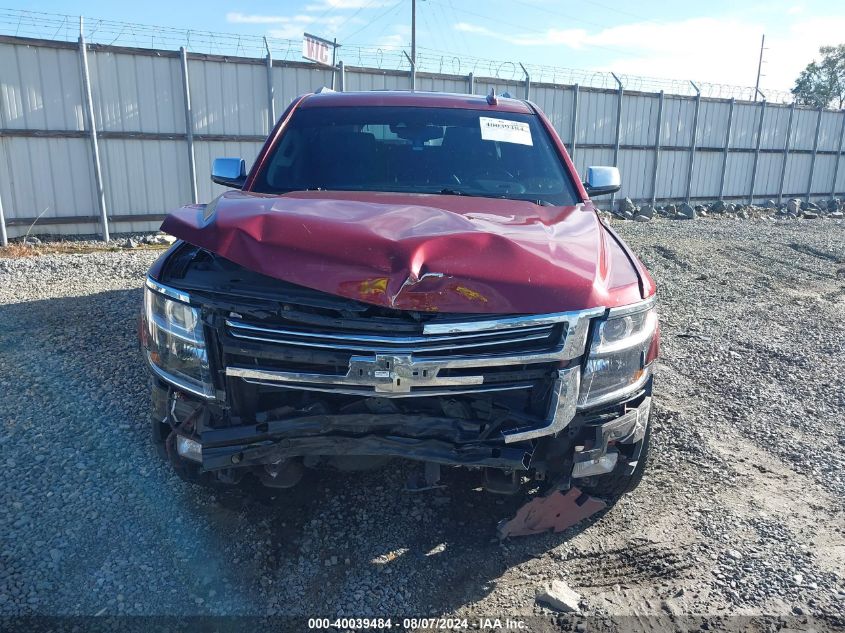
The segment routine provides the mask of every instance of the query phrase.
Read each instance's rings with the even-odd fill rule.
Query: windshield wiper
[[[476,194],[468,193],[459,189],[453,189],[446,187],[439,191],[431,193],[437,193],[443,196],[473,196]]]

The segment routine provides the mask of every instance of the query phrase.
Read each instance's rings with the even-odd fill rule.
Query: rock
[[[816,204],[812,202],[805,202],[801,204],[801,209],[804,210],[814,211],[815,212],[820,211],[820,207]]]
[[[619,204],[619,210],[623,212],[627,212],[632,214],[632,215],[636,212],[637,208],[631,199],[626,197],[626,198],[622,200]]]
[[[634,218],[635,221],[640,222],[649,222],[651,218],[647,216],[645,216],[641,214],[637,214]]]
[[[664,211],[669,215],[675,215],[677,212],[677,206],[674,204],[669,204],[664,207]]]
[[[683,203],[678,209],[677,215],[678,219],[684,219],[691,220],[697,218],[697,213],[691,205],[687,203]]]
[[[535,598],[538,603],[542,603],[557,611],[569,613],[569,612],[580,613],[579,603],[581,599],[580,595],[569,587],[566,583],[560,580],[553,580],[550,585],[547,585],[537,592]]]
[[[25,245],[34,246],[39,245],[42,243],[40,239],[34,236],[27,236],[21,241]]]
[[[639,210],[638,214],[645,217],[650,219],[654,217],[655,209],[649,204],[644,204]]]
[[[766,200],[763,206],[766,209],[775,209],[777,208],[777,204],[774,200],[768,199],[770,200]]]
[[[803,212],[803,217],[806,219],[814,219],[819,218],[818,213],[808,210],[807,210]]]
[[[845,216],[842,211],[836,211],[838,212],[833,212],[828,215],[828,218],[835,219],[843,219]]]
[[[130,249],[138,247],[138,243],[133,239],[131,238],[127,238],[126,240],[122,242],[121,247],[124,248]]]
[[[727,551],[727,555],[731,558],[735,560],[740,560],[742,559],[742,555],[739,551],[734,549],[731,549]]]
[[[787,212],[793,214],[797,214],[801,208],[801,202],[798,198],[793,198],[787,201],[786,208]]]
[[[826,205],[828,212],[839,212],[842,208],[842,202],[838,199],[834,198],[827,201]]]
[[[723,200],[719,200],[712,204],[710,208],[713,212],[718,213],[724,213],[727,209],[727,203]]]

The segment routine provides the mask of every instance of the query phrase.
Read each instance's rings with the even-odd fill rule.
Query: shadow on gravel
[[[446,489],[419,493],[404,492],[404,483],[416,464],[395,461],[380,470],[361,473],[310,472],[294,490],[272,491],[261,488],[221,492],[195,487],[178,479],[153,449],[149,431],[147,374],[135,341],[141,290],[134,289],[0,306],[0,381],[18,395],[0,399],[1,438],[24,475],[8,484],[7,494],[25,521],[8,536],[23,541],[11,570],[11,583],[22,588],[45,582],[57,589],[44,603],[35,601],[23,614],[74,609],[84,613],[104,608],[141,613],[267,613],[307,615],[425,615],[453,611],[490,593],[507,569],[540,556],[599,521],[602,514],[564,532],[499,542],[494,534],[498,520],[512,516],[525,498],[496,496],[479,490],[479,475],[464,470],[445,470]],[[116,603],[111,583],[160,589],[144,590]]]

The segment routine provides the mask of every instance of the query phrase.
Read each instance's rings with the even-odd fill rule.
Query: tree
[[[840,109],[845,106],[845,43],[837,46],[824,46],[819,49],[822,59],[818,62],[814,60],[801,72],[792,91],[798,104],[819,107],[835,107]]]

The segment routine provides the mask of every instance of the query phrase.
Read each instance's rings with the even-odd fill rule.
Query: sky
[[[845,43],[845,4],[842,0],[690,1],[681,2],[594,0],[417,0],[417,44],[421,52],[436,50],[456,55],[662,78],[753,86],[756,78],[762,34],[766,36],[761,90],[788,90],[805,65],[818,56],[819,46]],[[348,46],[357,45],[410,50],[410,0],[209,0],[200,3],[151,0],[129,3],[76,0],[72,3],[53,0],[4,1],[4,8],[67,14],[173,27],[300,39],[304,30]]]

